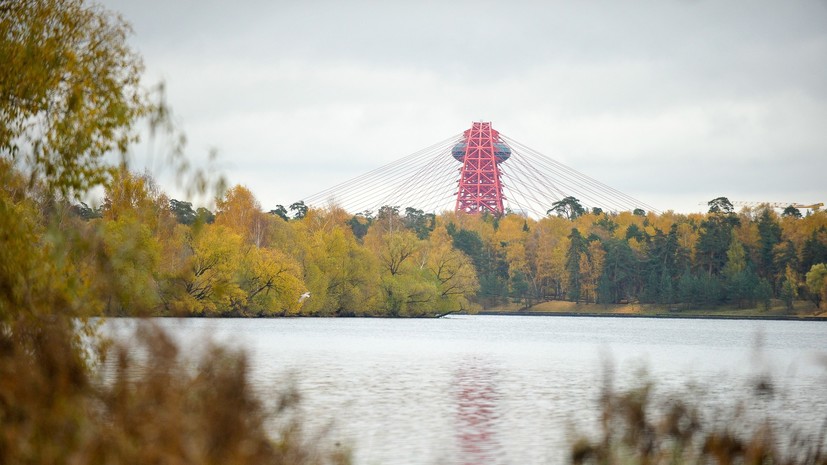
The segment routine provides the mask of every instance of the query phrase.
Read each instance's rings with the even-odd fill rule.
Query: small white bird
[[[301,303],[305,300],[311,296],[310,292],[305,292],[305,293],[301,295],[299,299],[299,303]]]

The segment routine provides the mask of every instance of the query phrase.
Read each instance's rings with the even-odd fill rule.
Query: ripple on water
[[[516,464],[565,463],[565,453],[571,431],[594,432],[598,419],[598,400],[607,365],[612,367],[616,386],[629,386],[639,381],[643,367],[662,393],[681,390],[720,410],[735,396],[746,394],[756,373],[774,374],[780,395],[766,401],[768,410],[786,412],[797,425],[817,427],[827,414],[822,400],[827,397],[825,367],[814,362],[813,354],[827,353],[827,324],[820,322],[779,322],[553,317],[460,316],[442,319],[402,320],[376,319],[229,319],[157,320],[186,346],[196,347],[204,337],[249,351],[255,389],[270,399],[292,378],[302,394],[305,421],[312,428],[331,428],[330,435],[353,446],[356,464]],[[105,327],[119,337],[127,337],[131,320],[111,320]],[[762,341],[760,351],[755,350],[756,340]],[[687,383],[698,386],[688,391]]]

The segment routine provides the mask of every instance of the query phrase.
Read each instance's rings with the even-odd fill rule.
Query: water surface
[[[827,418],[827,368],[818,357],[827,354],[827,322],[710,320],[517,316],[452,316],[439,319],[161,319],[156,322],[173,333],[191,353],[197,353],[206,339],[241,348],[250,353],[255,389],[272,398],[290,377],[303,395],[303,407],[308,424],[314,428],[331,428],[329,435],[352,446],[356,464],[519,464],[566,463],[565,452],[573,434],[594,432],[599,417],[598,400],[609,365],[619,388],[640,382],[643,368],[664,398],[674,391],[687,392],[687,385],[697,386],[689,394],[722,411],[737,398],[748,398],[755,377],[769,372],[775,379],[777,395],[765,401],[764,407],[783,413],[787,420],[815,429]],[[120,338],[127,338],[134,320],[112,320],[106,327]]]

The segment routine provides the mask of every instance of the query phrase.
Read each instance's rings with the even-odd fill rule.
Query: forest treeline
[[[611,304],[634,302],[660,304],[678,310],[732,305],[742,308],[768,307],[773,299],[781,299],[791,311],[795,299],[827,300],[827,213],[819,210],[805,215],[791,207],[779,215],[769,205],[737,211],[726,197],[711,200],[706,214],[589,211],[571,196],[553,204],[548,216],[538,220],[511,213],[501,217],[452,213],[430,214],[411,207],[388,206],[354,215],[334,205],[317,210],[299,202],[265,211],[250,190],[237,184],[216,200],[215,213],[161,193],[150,176],[121,171],[106,189],[105,200],[97,210],[82,204],[71,207],[71,226],[84,236],[97,238],[99,251],[110,255],[118,281],[99,290],[107,315],[130,315],[135,308],[157,315],[237,316],[305,315],[316,316],[426,316],[458,311],[471,311],[517,301],[527,305],[550,299]],[[93,259],[93,251],[77,257],[80,263]]]
[[[548,216],[538,220],[511,213],[501,217],[424,212],[411,205],[385,206],[374,212],[347,212],[338,207],[310,208],[302,203],[266,209],[245,186],[213,190],[203,170],[191,167],[182,155],[185,137],[177,132],[160,85],[147,89],[141,82],[143,66],[140,56],[128,46],[129,25],[116,13],[82,0],[30,0],[0,3],[0,58],[0,175],[1,291],[16,303],[1,309],[33,307],[18,300],[47,294],[37,286],[59,283],[73,309],[66,314],[216,316],[312,315],[317,316],[425,316],[480,309],[515,301],[526,304],[553,299],[592,303],[642,302],[694,309],[729,304],[746,307],[765,304],[780,297],[791,307],[794,299],[826,300],[827,213],[817,212],[803,216],[793,208],[780,215],[768,207],[736,212],[726,198],[713,199],[708,214],[588,211],[571,196],[549,206]],[[194,193],[219,192],[212,211],[166,195],[149,176],[130,172],[128,152],[140,136],[139,123],[149,123],[150,145],[168,147],[170,166],[191,181]],[[78,201],[103,187],[103,203],[94,209]],[[58,272],[66,281],[53,279]]]

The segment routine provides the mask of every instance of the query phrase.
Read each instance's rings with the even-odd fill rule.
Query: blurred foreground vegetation
[[[299,419],[292,414],[297,397],[288,386],[274,387],[279,402],[269,407],[252,393],[244,356],[216,348],[196,359],[188,359],[160,332],[144,329],[138,347],[122,347],[100,339],[87,318],[105,310],[108,299],[122,299],[125,287],[144,292],[149,284],[128,265],[134,259],[136,271],[156,253],[145,242],[149,226],[136,221],[119,223],[117,218],[95,229],[78,228],[67,205],[90,189],[119,181],[124,166],[107,162],[106,153],[125,150],[135,139],[134,124],[145,118],[161,128],[166,112],[140,85],[141,60],[124,44],[129,28],[117,15],[79,0],[0,0],[0,263],[0,463],[5,464],[341,464],[349,462],[348,453],[314,433],[301,431]],[[148,302],[132,292],[136,312],[149,312]]]
[[[689,390],[668,395],[656,394],[656,386],[643,375],[633,387],[623,390],[615,389],[609,369],[600,401],[601,411],[599,433],[594,437],[581,436],[573,442],[570,452],[571,463],[577,465],[639,464],[643,465],[684,464],[757,465],[761,464],[792,465],[822,465],[827,463],[827,415],[819,425],[809,425],[806,429],[783,411],[779,411],[774,399],[786,395],[777,388],[774,378],[765,374],[754,378],[747,393],[733,394],[726,399],[719,399],[713,409]]]

